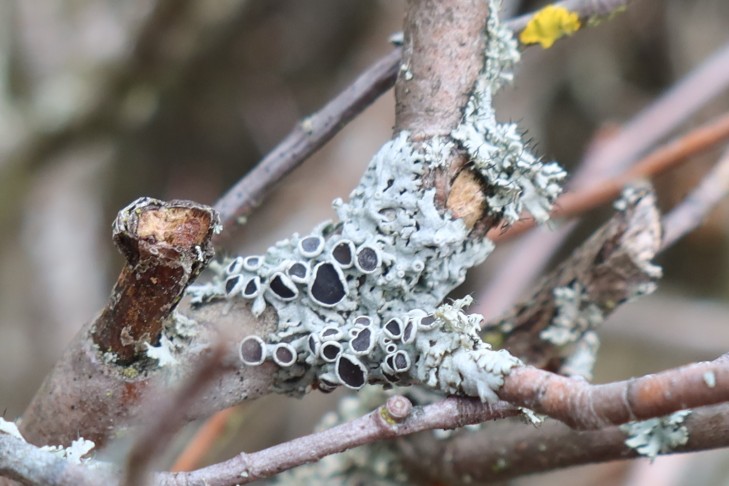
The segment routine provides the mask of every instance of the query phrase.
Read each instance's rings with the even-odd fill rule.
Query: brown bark
[[[659,250],[661,243],[660,215],[655,205],[655,196],[649,187],[642,185],[624,211],[619,212],[578,249],[554,271],[543,279],[531,296],[513,307],[507,315],[486,326],[486,332],[493,330],[504,333],[501,346],[533,366],[555,370],[559,368],[559,363],[563,350],[554,343],[542,337],[541,333],[552,324],[557,311],[557,304],[554,292],[556,288],[579,284],[584,290],[586,303],[597,306],[603,317],[607,317],[621,304],[637,296],[660,277],[660,269],[649,262]],[[583,334],[591,329],[582,329]]]
[[[187,286],[193,281],[214,255],[211,239],[218,221],[217,214],[210,208],[187,201],[174,201],[167,203],[149,198],[141,198],[120,212],[113,225],[113,239],[126,261],[106,306],[97,320],[92,331],[93,340],[102,352],[113,353],[115,362],[121,365],[129,365],[145,357],[145,344],[158,345],[164,322],[178,304]]]

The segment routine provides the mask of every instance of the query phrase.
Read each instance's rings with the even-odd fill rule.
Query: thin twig
[[[412,410],[412,405],[406,397],[394,396],[389,399],[386,404],[366,415],[327,430],[289,441],[255,453],[241,454],[225,462],[187,473],[160,473],[157,477],[159,486],[178,486],[190,484],[206,484],[212,486],[243,484],[269,477],[299,465],[319,460],[325,456],[341,452],[365,444],[406,435],[425,430],[440,428],[454,428],[520,414],[518,409],[505,403],[483,404],[477,400],[464,398],[449,398],[434,404]]]
[[[729,150],[724,153],[715,167],[702,179],[701,183],[692,190],[690,194],[663,219],[664,235],[662,245],[662,249],[668,248],[684,235],[698,227],[713,207],[729,193]]]
[[[522,406],[557,419],[577,429],[593,429],[661,416],[683,409],[709,405],[729,401],[729,387],[725,386],[729,381],[729,357],[723,356],[713,361],[697,363],[633,379],[598,385],[590,385],[585,380],[569,378],[531,367],[514,368],[505,379],[504,386],[497,392],[500,398],[514,404]]]
[[[295,126],[291,133],[247,174],[223,195],[214,206],[220,213],[222,223],[226,229],[221,235],[229,233],[232,224],[240,217],[248,215],[261,203],[264,197],[274,185],[338,133],[341,129],[394,84],[402,51],[397,47],[369,68],[349,86],[321,109]],[[219,236],[215,242],[221,241]]]
[[[595,429],[664,415],[681,409],[717,403],[729,400],[729,388],[719,385],[729,381],[729,359],[720,358],[715,361],[695,364],[629,380],[600,385],[590,385],[583,380],[567,378],[530,367],[515,368],[507,377],[499,395],[508,401],[488,405],[471,398],[449,398],[408,414],[404,421],[392,420],[394,399],[408,401],[402,397],[391,398],[386,405],[367,415],[330,429],[303,437],[251,454],[241,454],[230,460],[188,473],[161,473],[157,476],[158,484],[167,486],[203,483],[216,486],[232,485],[270,477],[283,471],[364,444],[426,430],[459,428],[468,425],[519,414],[519,410],[509,403],[517,404],[554,417],[578,428]],[[711,373],[718,386],[707,386],[706,375]],[[399,403],[397,409],[405,409],[408,405]]]

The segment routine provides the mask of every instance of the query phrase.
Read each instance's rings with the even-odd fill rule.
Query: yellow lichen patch
[[[550,5],[535,14],[524,29],[519,36],[519,40],[524,44],[532,44],[539,43],[545,49],[551,47],[556,40],[566,35],[571,35],[579,29],[581,25],[578,15],[563,7]]]

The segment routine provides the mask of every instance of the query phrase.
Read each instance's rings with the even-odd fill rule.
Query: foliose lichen
[[[656,418],[638,422],[633,422],[620,426],[620,430],[629,435],[624,444],[654,461],[658,454],[667,453],[678,447],[687,443],[689,436],[688,428],[683,424],[685,419],[691,414],[691,410],[683,410],[664,417]]]
[[[550,323],[540,334],[540,338],[557,346],[565,346],[576,342],[589,330],[594,329],[604,321],[604,315],[601,309],[592,300],[581,283],[576,280],[570,284],[562,287],[558,287],[553,290],[555,306],[555,314]]]
[[[83,458],[96,446],[94,442],[81,437],[74,440],[69,447],[57,446],[44,446],[40,448],[43,451],[48,452],[67,460],[74,464],[79,464],[87,459]],[[0,417],[0,433],[4,433],[10,435],[27,442],[18,429],[15,423],[6,420]]]
[[[555,162],[543,163],[529,151],[515,123],[498,123],[493,105],[493,97],[502,86],[513,79],[513,66],[521,59],[516,42],[510,30],[500,24],[496,15],[490,15],[487,25],[487,40],[485,68],[467,105],[463,121],[451,134],[469,154],[474,167],[494,190],[487,198],[490,212],[509,223],[517,220],[525,209],[540,223],[548,219],[552,203],[561,192],[561,184],[567,173]],[[490,0],[490,12],[499,12],[500,1]]]
[[[458,144],[468,155],[491,189],[489,203],[493,214],[513,222],[524,208],[540,221],[545,220],[565,173],[555,164],[543,164],[528,152],[514,124],[498,124],[491,103],[492,94],[511,77],[511,68],[519,56],[512,34],[498,24],[497,3],[492,1],[485,69],[460,125],[452,134],[452,140],[437,138],[416,145],[411,143],[408,132],[402,132],[378,151],[348,202],[334,200],[339,222],[324,222],[307,235],[295,235],[272,246],[265,254],[228,259],[219,281],[190,290],[194,304],[216,298],[247,299],[254,315],[261,315],[267,307],[274,307],[279,320],[277,330],[269,336],[250,336],[240,343],[240,358],[251,367],[270,359],[280,366],[279,392],[303,393],[312,385],[325,392],[341,385],[357,390],[368,383],[399,384],[424,383],[445,393],[462,393],[493,401],[506,373],[519,362],[505,351],[494,351],[477,336],[482,317],[466,315],[462,310],[470,301],[466,299],[438,307],[448,294],[464,280],[467,270],[485,259],[494,247],[487,238],[470,238],[467,226],[436,205],[435,190],[423,183],[427,171],[447,160]]]

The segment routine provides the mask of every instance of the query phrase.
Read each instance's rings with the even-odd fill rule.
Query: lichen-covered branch
[[[676,166],[667,162],[670,157],[682,156],[686,161],[691,157],[689,152],[657,150],[661,157],[656,157],[651,153],[639,160],[638,156],[655,145],[658,140],[674,130],[690,116],[719,94],[729,83],[726,57],[729,53],[729,46],[714,54],[680,80],[669,90],[622,125],[620,133],[602,141],[599,136],[594,140],[577,169],[571,173],[566,188],[567,192],[588,190],[592,182],[619,172],[628,172],[631,165],[642,165],[646,160],[661,161],[665,165]],[[568,223],[553,231],[536,231],[522,237],[508,260],[500,264],[500,268],[477,298],[480,313],[493,316],[504,314],[524,293],[542,272],[549,259],[574,228],[574,223]],[[681,145],[700,151],[705,147],[711,147],[721,142],[716,140],[693,138],[697,143]],[[564,207],[565,200],[559,198],[556,207]],[[721,124],[711,122],[715,134]],[[729,124],[725,132],[729,138]],[[652,167],[657,168],[660,164],[654,163]],[[511,26],[516,19],[507,23]]]
[[[473,18],[481,19],[476,43],[466,45],[467,66],[478,66],[472,78],[442,77],[441,89],[458,102],[440,128],[432,126],[415,138],[404,128],[375,157],[348,202],[335,202],[339,221],[325,222],[306,236],[295,235],[271,248],[265,255],[233,258],[217,269],[218,278],[191,291],[191,301],[177,314],[169,315],[180,297],[177,286],[169,296],[170,306],[162,306],[148,337],[142,328],[87,326],[59,363],[24,416],[22,426],[32,443],[69,443],[81,430],[100,445],[133,421],[158,384],[175,382],[189,375],[198,355],[211,346],[213,329],[231,323],[233,341],[241,345],[226,349],[225,369],[213,385],[213,391],[197,401],[187,416],[196,417],[270,392],[303,393],[315,387],[327,391],[341,385],[357,389],[368,383],[424,383],[437,390],[494,400],[506,373],[519,363],[505,352],[494,351],[477,337],[479,319],[461,313],[461,303],[437,307],[448,293],[463,281],[467,270],[486,257],[494,246],[481,236],[499,220],[512,221],[524,208],[543,221],[565,174],[555,163],[545,163],[529,153],[514,124],[497,122],[491,103],[492,95],[511,77],[511,67],[518,57],[515,40],[498,22],[494,4],[451,2],[450,8],[481,8],[458,16],[473,34]],[[409,80],[404,71],[400,82],[412,84],[408,95],[423,98],[433,86],[418,79],[426,73],[418,69]],[[427,9],[443,13],[444,2],[413,2],[413,18],[436,19]],[[431,30],[411,28],[407,41],[413,46],[428,44]],[[444,40],[452,48],[463,41],[462,33]],[[118,348],[134,351],[119,359]],[[138,344],[152,346],[141,356]]]
[[[660,216],[656,207],[655,196],[648,185],[630,187],[619,202],[616,215],[579,248],[554,271],[542,280],[530,297],[513,307],[507,315],[485,326],[485,333],[513,354],[536,367],[559,370],[564,358],[572,354],[575,346],[588,333],[592,332],[622,303],[653,291],[662,271],[650,262],[660,248],[661,240]],[[591,373],[591,365],[584,373]]]
[[[262,201],[268,191],[285,175],[299,165],[329,140],[347,123],[356,116],[374,100],[393,86],[398,72],[403,76],[411,77],[412,72],[407,69],[408,63],[402,60],[402,48],[396,47],[369,67],[347,88],[319,111],[306,118],[293,129],[280,144],[257,164],[255,168],[228,190],[214,206],[219,211],[225,230],[214,239],[218,241],[227,234],[236,218],[249,215]],[[614,0],[597,2],[581,0],[572,0],[555,4],[567,8],[578,15],[582,22],[608,15],[626,6],[630,0]],[[457,211],[460,202],[466,206],[475,217],[481,214],[472,210],[469,194],[473,193],[473,184],[469,184],[470,179],[465,172],[459,182],[471,191],[458,189],[449,207],[455,213],[465,216],[466,210]],[[531,13],[505,22],[505,26],[513,32],[522,30],[535,13]],[[442,102],[440,110],[451,114],[457,119],[453,106]],[[452,61],[447,67],[451,77],[460,75],[460,71],[452,72]],[[469,42],[480,42],[480,36],[476,36]],[[403,128],[408,121],[404,120],[398,127]],[[432,89],[436,88],[435,83],[429,83]],[[410,111],[402,103],[403,110]],[[444,124],[438,130],[443,131]],[[426,64],[423,69],[429,70]]]
[[[630,429],[616,426],[590,431],[575,430],[557,421],[549,421],[538,427],[511,423],[491,424],[487,432],[465,432],[442,441],[431,435],[422,434],[416,440],[400,444],[399,450],[403,455],[408,471],[415,477],[455,485],[503,481],[526,475],[572,466],[645,456],[637,447],[629,447]],[[729,434],[729,404],[696,408],[677,425],[671,429],[649,431],[643,443],[652,445],[654,451],[662,454],[688,452],[726,447]],[[671,434],[677,437],[669,451],[666,441]]]

